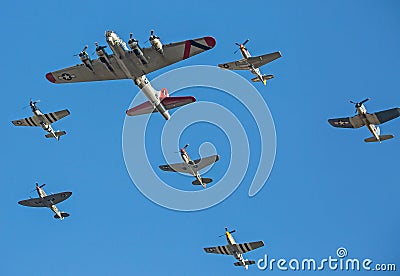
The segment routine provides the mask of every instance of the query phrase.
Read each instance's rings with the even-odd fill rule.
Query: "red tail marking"
[[[169,97],[168,90],[166,88],[162,88],[160,91],[160,99],[164,99],[163,98]]]
[[[190,52],[191,44],[189,40],[188,39],[185,43],[185,45],[183,59],[186,59],[190,57]]]

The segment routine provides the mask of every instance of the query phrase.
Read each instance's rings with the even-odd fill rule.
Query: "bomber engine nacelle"
[[[151,30],[151,34],[149,40],[152,46],[155,50],[161,54],[163,54],[163,46],[161,42],[159,37],[155,35],[154,34],[154,30]]]
[[[96,41],[95,44],[96,48],[95,51],[96,53],[99,58],[99,59],[106,67],[109,71],[114,72],[114,70],[111,65],[108,55],[104,49],[108,47],[106,46],[100,46]]]
[[[89,56],[86,51],[88,47],[88,45],[86,45],[83,49],[78,55],[83,64],[92,71],[93,71],[92,62]]]
[[[148,64],[148,62],[146,58],[145,58],[143,53],[138,43],[138,40],[134,39],[132,33],[130,33],[130,38],[128,42],[128,44],[131,49],[139,59],[142,63],[143,64]]]

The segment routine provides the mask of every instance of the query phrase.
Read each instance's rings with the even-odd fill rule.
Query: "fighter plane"
[[[21,205],[31,207],[45,207],[49,208],[55,213],[54,218],[58,219],[63,220],[64,218],[69,216],[69,214],[64,212],[60,212],[56,206],[56,204],[57,204],[69,198],[72,194],[72,192],[63,192],[55,194],[50,195],[46,195],[45,191],[42,188],[47,184],[38,185],[40,184],[36,183],[36,188],[35,188],[39,196],[39,198],[31,198],[26,200],[22,200],[18,202]]]
[[[107,54],[105,50],[106,46],[102,46],[96,45],[96,52],[99,58],[94,60],[90,59],[85,47],[79,54],[82,64],[77,65],[45,74],[46,78],[53,83],[64,83],[83,82],[126,79],[132,79],[134,82],[142,91],[149,101],[125,111],[128,116],[134,116],[159,111],[166,120],[170,119],[169,109],[185,105],[197,100],[193,97],[170,97],[165,88],[157,92],[151,85],[145,74],[152,72],[200,53],[211,49],[215,46],[216,42],[214,38],[209,36],[175,43],[166,44],[162,44],[160,39],[152,30],[149,40],[152,46],[148,48],[141,48],[137,40],[135,40],[131,33],[128,43],[129,49],[123,40],[114,31],[106,31],[105,35],[107,43],[113,54]]]
[[[59,141],[60,136],[67,134],[65,131],[54,131],[51,125],[53,123],[69,115],[71,113],[66,109],[60,111],[43,114],[40,110],[36,105],[40,100],[34,101],[30,100],[29,105],[34,115],[34,116],[22,119],[11,121],[16,126],[40,126],[49,133],[44,136],[47,138],[54,138]]]
[[[202,178],[199,173],[200,170],[218,161],[219,159],[219,155],[215,155],[195,160],[192,160],[186,150],[189,145],[187,143],[184,147],[179,150],[182,159],[184,163],[171,164],[167,165],[162,165],[158,167],[163,171],[178,172],[187,173],[192,175],[197,179],[192,182],[193,185],[202,185],[205,189],[207,184],[213,181],[211,178]]]
[[[272,75],[263,75],[258,67],[260,67],[277,59],[281,57],[281,53],[279,51],[277,52],[267,54],[260,56],[252,57],[250,53],[245,46],[249,42],[248,38],[243,44],[235,43],[240,48],[234,53],[236,53],[239,49],[243,57],[242,59],[235,61],[221,64],[217,64],[220,68],[232,70],[250,70],[256,77],[251,79],[254,82],[263,82],[264,85],[266,85],[266,81],[275,77]]]
[[[231,234],[237,231],[236,230],[228,231],[227,226],[225,229],[225,234],[220,236],[221,237],[225,235],[226,239],[227,239],[228,245],[212,247],[204,248],[205,252],[208,253],[222,254],[229,255],[233,255],[238,262],[233,263],[236,266],[243,266],[247,270],[249,265],[255,264],[255,260],[250,260],[244,259],[243,254],[247,252],[258,248],[264,246],[264,241],[259,241],[247,243],[237,244]]]
[[[356,102],[350,101],[350,103],[355,104],[356,111],[357,115],[350,117],[343,118],[329,119],[328,121],[332,126],[342,128],[357,128],[361,127],[365,125],[374,136],[364,139],[365,142],[380,142],[385,140],[392,139],[394,136],[390,134],[388,135],[381,135],[379,127],[375,126],[396,118],[400,116],[400,108],[394,108],[370,114],[367,111],[364,105],[364,103],[371,99],[368,98],[360,102]]]

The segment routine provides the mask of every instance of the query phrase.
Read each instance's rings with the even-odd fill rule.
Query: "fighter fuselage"
[[[61,213],[58,209],[55,204],[52,204],[51,200],[47,207],[51,209],[58,217],[59,218],[62,220],[64,219]],[[36,185],[36,190],[40,198],[42,198],[42,199],[47,196],[47,195],[43,189],[40,186]]]
[[[358,115],[361,117],[364,123],[368,129],[379,142],[380,140],[380,136],[379,138],[380,133],[380,129],[373,124],[369,122],[367,116],[366,117],[367,111],[364,105],[362,104],[356,107]]]

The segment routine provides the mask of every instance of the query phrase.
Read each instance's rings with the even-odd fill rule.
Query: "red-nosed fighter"
[[[225,234],[219,237],[225,236],[228,243],[228,245],[212,247],[204,248],[205,252],[208,253],[222,254],[229,255],[233,255],[238,262],[233,263],[236,266],[243,266],[247,270],[249,265],[255,264],[255,260],[250,260],[244,259],[243,254],[247,252],[258,248],[264,246],[263,241],[259,241],[239,244],[236,243],[232,235],[236,230],[228,231],[228,228],[225,228]]]
[[[69,214],[64,212],[60,212],[56,206],[56,204],[57,204],[69,198],[72,194],[72,192],[63,192],[55,194],[49,195],[48,196],[42,188],[47,184],[38,185],[40,184],[36,183],[36,185],[35,189],[37,192],[39,196],[39,198],[31,198],[26,200],[22,200],[18,202],[21,205],[31,207],[45,207],[49,208],[55,213],[54,218],[58,219],[63,220],[64,218],[69,216]]]
[[[149,40],[152,46],[148,48],[141,48],[136,40],[130,34],[130,38],[128,42],[129,49],[125,43],[114,31],[106,31],[105,35],[108,45],[114,54],[107,54],[105,50],[106,46],[100,46],[96,43],[96,52],[99,58],[92,61],[86,51],[86,47],[79,54],[82,64],[63,69],[46,74],[46,78],[53,83],[61,83],[84,82],[123,79],[132,79],[134,82],[142,91],[148,99],[148,102],[132,108],[126,111],[128,116],[134,116],[142,114],[151,113],[157,111],[161,113],[166,120],[170,119],[169,109],[185,105],[197,100],[193,97],[189,96],[185,97],[169,97],[165,88],[160,91],[156,91],[151,85],[145,74],[152,72],[200,53],[211,49],[215,46],[216,42],[213,37],[206,37],[174,43],[166,44],[162,44],[160,39],[152,30]]]
[[[202,178],[199,173],[200,170],[218,161],[219,159],[219,155],[215,155],[195,160],[191,159],[186,150],[189,145],[187,143],[184,147],[179,150],[182,159],[184,163],[171,164],[158,166],[162,171],[178,172],[185,173],[193,175],[197,179],[192,182],[193,185],[202,185],[205,189],[207,184],[213,181],[211,178]]]

